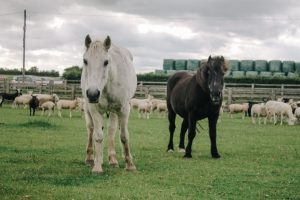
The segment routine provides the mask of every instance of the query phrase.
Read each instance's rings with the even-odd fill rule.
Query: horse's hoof
[[[175,151],[172,149],[168,149],[167,152],[169,153],[173,153]]]
[[[185,149],[183,148],[179,148],[178,151],[180,153],[185,153]]]
[[[85,161],[86,165],[93,167],[94,165],[94,160],[87,160]]]
[[[114,163],[111,163],[110,161],[109,165],[114,168],[118,168],[119,167],[118,162]]]
[[[100,175],[104,173],[101,167],[97,168],[94,167],[92,170],[92,173],[95,175]]]
[[[126,166],[125,170],[128,171],[136,171],[136,169],[135,165],[129,165],[131,166]]]

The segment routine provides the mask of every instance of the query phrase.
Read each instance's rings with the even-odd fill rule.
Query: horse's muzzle
[[[98,103],[100,95],[100,91],[97,89],[90,89],[86,90],[86,93],[89,103]]]
[[[221,98],[219,97],[212,97],[211,100],[212,100],[212,104],[215,105],[219,105],[221,100]]]

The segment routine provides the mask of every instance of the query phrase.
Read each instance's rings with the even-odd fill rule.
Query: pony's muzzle
[[[86,93],[89,103],[98,103],[98,102],[100,95],[100,91],[97,89],[89,89],[85,91],[87,92]]]

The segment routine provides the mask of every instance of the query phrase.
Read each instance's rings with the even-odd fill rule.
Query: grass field
[[[0,109],[0,199],[85,199],[219,199],[300,199],[300,126],[294,126],[252,125],[249,118],[242,120],[237,114],[233,120],[226,113],[222,118],[222,122],[218,124],[218,147],[222,158],[217,160],[211,158],[207,124],[205,120],[200,123],[203,127],[193,142],[193,159],[184,159],[180,152],[166,153],[166,148],[168,141],[167,119],[162,119],[155,117],[149,120],[137,119],[137,113],[132,113],[129,123],[131,148],[134,160],[138,170],[134,172],[125,172],[121,153],[121,145],[117,145],[117,152],[120,168],[111,168],[107,161],[107,140],[105,140],[104,168],[105,172],[101,177],[93,175],[90,168],[84,164],[85,155],[86,135],[85,123],[78,112],[74,113],[74,117],[69,120],[67,112],[63,113],[65,118],[60,119],[56,115],[50,118],[39,116],[29,117],[29,111],[21,109],[12,109],[7,105]],[[178,144],[179,134],[179,128],[176,129],[175,144]],[[179,118],[176,123],[178,128],[181,121]]]

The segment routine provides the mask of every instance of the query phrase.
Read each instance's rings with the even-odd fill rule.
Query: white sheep
[[[152,104],[150,100],[146,99],[142,100],[141,100],[138,105],[138,107],[139,117],[140,119],[142,114],[143,118],[149,119],[150,111],[151,113],[151,108]]]
[[[58,116],[61,117],[62,117],[61,113],[62,109],[69,109],[70,113],[69,114],[70,119],[72,116],[72,110],[76,109],[77,105],[78,107],[79,100],[75,99],[76,100],[60,100],[56,103],[58,112]]]
[[[24,105],[24,110],[29,104],[30,99],[31,101],[32,96],[29,94],[26,94],[16,97],[13,103],[13,107],[12,105],[13,108],[19,107],[19,105]]]
[[[59,98],[57,94],[50,94],[52,95],[46,94],[36,94],[37,97],[39,101],[39,105],[41,106],[44,102],[51,101],[55,103],[59,101]]]
[[[281,117],[280,118],[280,125],[284,124],[283,123],[283,118],[286,116],[288,119],[288,124],[293,126],[296,120],[296,119],[293,114],[292,109],[290,105],[286,103],[275,101],[268,101],[266,104],[266,108],[268,116],[269,119],[273,118],[273,120],[274,126],[277,122],[277,116]]]
[[[294,117],[298,119],[298,123],[300,120],[300,107],[298,107],[295,109],[294,116]]]
[[[159,103],[156,105],[159,115],[160,113],[162,117],[166,117],[165,116],[168,111],[166,101],[164,101]],[[153,105],[150,107],[153,108]]]
[[[251,115],[252,121],[255,125],[256,121],[256,118],[258,118],[258,124],[261,124],[261,117],[264,117],[264,124],[266,124],[267,117],[267,113],[266,108],[264,103],[260,103],[262,104],[254,104],[251,109]]]
[[[152,113],[156,110],[158,109],[158,105],[161,104],[166,103],[166,100],[156,99],[152,99],[151,102],[152,104],[151,109],[151,113]]]
[[[55,103],[54,103],[51,101],[46,101],[48,102],[44,102],[40,107],[42,110],[42,116],[43,114],[44,116],[45,110],[48,110],[48,116],[49,118],[54,111]]]
[[[231,104],[228,106],[230,115],[232,119],[232,114],[235,113],[242,113],[242,119],[244,119],[245,115],[248,111],[249,105],[248,103],[245,103],[241,104]]]
[[[85,102],[84,98],[77,98],[78,104],[78,108],[81,113],[81,117],[84,117],[84,106]]]

